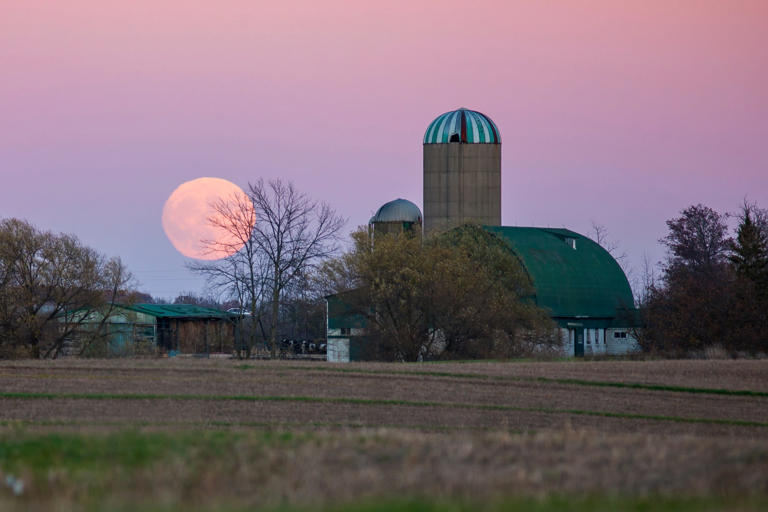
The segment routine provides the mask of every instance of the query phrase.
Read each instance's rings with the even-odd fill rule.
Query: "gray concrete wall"
[[[403,233],[407,231],[420,236],[422,232],[422,223],[413,223],[409,229],[406,229],[404,221],[395,221],[393,222],[374,222],[373,225],[374,240],[377,235],[383,235]]]
[[[398,233],[403,233],[403,222],[375,222],[373,223],[374,237],[375,240],[376,235],[382,235]]]
[[[424,228],[426,233],[451,227],[466,222],[477,222],[484,225],[501,225],[501,144],[472,144],[450,143],[448,144],[424,144]]]

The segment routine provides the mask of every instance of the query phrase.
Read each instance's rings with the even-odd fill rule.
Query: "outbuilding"
[[[91,333],[99,331],[104,333],[104,346],[107,355],[125,355],[137,353],[148,353],[164,352],[170,354],[183,353],[187,354],[232,353],[235,347],[235,342],[238,326],[238,316],[221,310],[188,304],[114,304],[108,313],[91,313],[87,319],[81,322],[78,331],[82,340]],[[73,343],[78,344],[76,335]]]

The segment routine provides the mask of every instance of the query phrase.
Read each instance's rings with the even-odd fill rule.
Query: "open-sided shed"
[[[136,326],[143,327],[147,335],[152,329],[154,342],[159,349],[188,353],[233,352],[234,346],[237,317],[227,312],[216,309],[186,304],[135,304],[119,306],[127,320]]]
[[[61,322],[77,322],[77,328],[67,343],[66,353],[88,352],[114,356],[163,352],[196,354],[216,352],[231,353],[235,346],[235,337],[238,327],[238,316],[216,309],[187,304],[115,304],[104,311],[90,311],[83,318],[76,313],[61,316]]]

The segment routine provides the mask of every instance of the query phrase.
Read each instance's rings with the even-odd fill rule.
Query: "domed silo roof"
[[[371,218],[370,223],[383,222],[407,222],[422,223],[422,217],[420,209],[413,202],[400,198],[389,202],[381,206],[373,217]]]
[[[428,127],[425,133],[424,144],[440,144],[452,142],[492,144],[500,144],[501,140],[499,131],[494,122],[486,115],[476,111],[460,108],[460,109],[444,113],[436,118]]]

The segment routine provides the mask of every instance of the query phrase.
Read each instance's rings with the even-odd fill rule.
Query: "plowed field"
[[[12,483],[0,484],[0,507],[76,509],[83,506],[157,506],[170,508],[285,505],[312,507],[358,500],[436,499],[479,506],[519,506],[518,499],[545,499],[566,494],[578,502],[592,496],[620,496],[623,502],[604,502],[608,510],[644,500],[691,499],[694,509],[755,510],[765,506],[768,493],[768,361],[691,361],[534,363],[348,364],[182,359],[165,360],[85,360],[0,362],[0,475]],[[26,482],[21,492],[11,484],[18,480]]]

